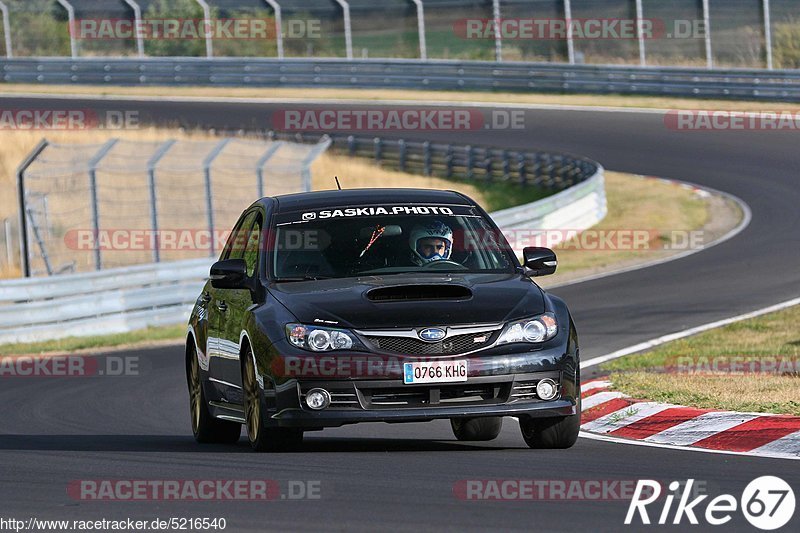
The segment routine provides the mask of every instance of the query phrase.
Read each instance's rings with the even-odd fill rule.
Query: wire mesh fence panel
[[[491,33],[493,16],[492,2],[481,0],[443,1],[424,1],[428,58],[482,60],[495,60],[495,40],[490,34],[487,38],[486,32]],[[486,31],[472,32],[467,30],[479,26]]]
[[[57,2],[48,0],[5,0],[9,10],[12,44],[14,56],[18,57],[69,56],[71,52],[70,45],[68,19],[67,12]]]
[[[212,141],[130,141],[113,139],[103,144],[83,145],[48,145],[24,173],[24,193],[30,266],[33,275],[52,275],[65,272],[77,272],[155,262],[215,256],[221,251],[230,229],[243,210],[262,195],[274,195],[308,190],[310,166],[327,144],[299,144],[288,142],[220,138]]]
[[[705,45],[705,30],[703,24],[702,3],[698,0],[673,0],[666,2],[659,0],[642,0],[643,18],[654,21],[655,25],[653,37],[645,40],[647,59],[647,64],[669,66],[673,65],[692,66],[706,66]]]
[[[567,43],[564,35],[547,32],[525,32],[524,27],[536,28],[535,23],[540,21],[546,27],[550,27],[554,24],[564,19],[564,9],[563,0],[504,0],[500,2],[502,20],[511,21],[512,25],[502,32],[502,52],[503,60],[520,61],[541,61],[564,62],[568,61]]]
[[[763,10],[762,0],[710,0],[709,4],[710,12],[712,16],[711,31],[712,36],[714,65],[720,67],[761,67],[765,65],[764,31]],[[800,6],[795,3],[795,11],[800,13]]]
[[[635,4],[630,0],[571,0],[572,18],[571,22],[577,63],[607,64],[612,63],[639,63]]]
[[[279,0],[282,12],[284,36],[284,49],[286,57],[346,57],[346,43],[343,8],[334,0]]]
[[[800,68],[800,6],[796,0],[770,0],[771,11],[770,16],[772,35],[772,48],[775,68],[788,68],[795,69]]]
[[[371,0],[349,0],[352,27],[353,53],[355,58],[420,58],[420,45],[417,10],[416,6],[408,0],[385,0],[378,2]]]

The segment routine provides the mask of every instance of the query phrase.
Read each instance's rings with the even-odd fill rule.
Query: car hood
[[[544,296],[540,288],[528,278],[519,274],[438,274],[434,275],[403,274],[386,276],[274,283],[269,286],[270,291],[301,323],[327,325],[361,329],[498,323],[543,313],[545,309]],[[417,299],[419,294],[440,296],[435,299]]]

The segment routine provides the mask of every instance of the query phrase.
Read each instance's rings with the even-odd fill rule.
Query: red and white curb
[[[709,451],[730,452],[769,457],[800,459],[800,417],[759,413],[743,413],[695,408],[633,399],[621,392],[609,390],[612,385],[610,381],[596,380],[582,384],[582,405],[581,430],[592,434],[622,439],[630,439],[655,445],[687,447]]]

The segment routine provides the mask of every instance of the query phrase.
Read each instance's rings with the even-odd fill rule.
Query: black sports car
[[[449,419],[458,440],[491,440],[499,434],[504,416],[518,417],[525,442],[532,448],[565,448],[575,444],[580,420],[579,355],[577,333],[565,302],[539,288],[530,278],[555,272],[556,254],[545,248],[525,248],[522,265],[495,224],[482,208],[465,195],[450,191],[403,189],[362,189],[294,194],[260,199],[242,213],[191,314],[187,336],[186,363],[193,433],[198,442],[237,442],[243,423],[254,450],[289,450],[301,445],[303,432],[358,422],[408,422]]]

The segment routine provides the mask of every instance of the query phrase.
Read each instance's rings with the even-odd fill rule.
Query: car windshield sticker
[[[389,205],[387,206],[345,206],[304,211],[295,211],[278,214],[276,218],[277,225],[293,224],[321,220],[344,218],[403,215],[410,215],[429,216],[433,215],[446,216],[477,216],[473,206],[463,205]]]

